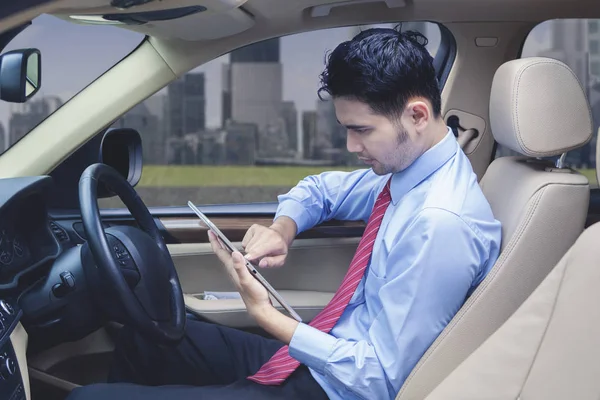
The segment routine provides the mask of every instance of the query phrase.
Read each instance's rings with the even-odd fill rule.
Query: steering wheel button
[[[71,272],[64,272],[60,274],[60,278],[61,278],[63,284],[67,286],[69,288],[73,288],[75,285],[75,281],[74,277]]]

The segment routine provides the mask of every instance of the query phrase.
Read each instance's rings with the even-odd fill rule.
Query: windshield
[[[41,53],[42,77],[40,91],[25,103],[11,103],[0,101],[0,155],[75,95],[131,52],[144,39],[144,35],[109,25],[86,25],[78,24],[47,15],[41,15],[32,21],[32,24],[14,38],[1,53],[16,49],[37,48]]]

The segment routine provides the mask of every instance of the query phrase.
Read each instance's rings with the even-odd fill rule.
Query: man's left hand
[[[284,315],[275,308],[272,304],[268,293],[261,283],[252,276],[245,264],[245,260],[241,254],[237,251],[231,254],[221,244],[217,237],[210,230],[208,233],[210,242],[213,250],[224,266],[228,274],[234,283],[243,300],[250,315],[256,320],[259,325],[274,337],[286,344],[289,344],[298,325],[298,322]]]
[[[259,318],[260,314],[264,314],[269,308],[273,308],[268,292],[251,274],[245,264],[245,260],[241,253],[237,252],[231,253],[223,247],[218,239],[212,231],[208,231],[209,239],[213,250],[224,266],[228,274],[234,283],[242,298],[249,312],[255,319]]]

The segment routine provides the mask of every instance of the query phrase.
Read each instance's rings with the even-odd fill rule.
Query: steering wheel
[[[157,226],[148,209],[132,186],[113,168],[105,164],[99,163],[88,166],[81,176],[79,183],[79,200],[84,229],[89,247],[96,266],[98,276],[107,283],[106,288],[113,291],[112,295],[116,297],[116,304],[120,305],[125,324],[129,324],[140,333],[155,342],[166,344],[179,341],[185,333],[186,313],[182,290],[173,261]],[[101,182],[122,200],[140,228],[129,226],[104,227],[100,217],[97,199],[98,186]]]

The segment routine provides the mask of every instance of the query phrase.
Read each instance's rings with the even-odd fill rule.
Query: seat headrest
[[[592,119],[589,104],[578,78],[568,66],[557,60],[539,57],[532,57],[508,61],[499,67],[493,78],[490,101],[490,122],[493,135],[497,142],[521,154],[533,157],[548,157],[555,156],[584,145],[592,138]]]

